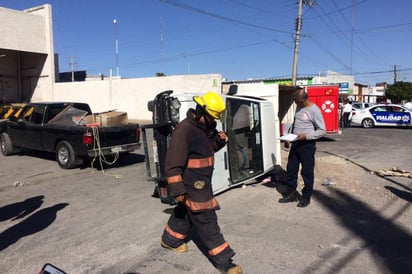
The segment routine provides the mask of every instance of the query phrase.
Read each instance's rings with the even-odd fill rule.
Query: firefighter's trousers
[[[175,208],[173,213],[169,219],[162,236],[162,240],[169,245],[173,247],[177,247],[184,243],[189,232],[193,228],[208,250],[209,258],[213,264],[217,267],[221,266],[233,257],[235,253],[224,239],[217,222],[217,216],[215,210],[210,210],[199,212],[193,212],[182,203],[179,202]]]

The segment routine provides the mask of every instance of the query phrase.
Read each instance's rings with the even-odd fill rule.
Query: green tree
[[[157,72],[156,75],[156,77],[160,77],[167,76],[165,74],[161,72]]]
[[[385,93],[387,99],[390,99],[392,103],[396,103],[398,104],[402,102],[404,100],[408,101],[412,101],[412,83],[410,82],[404,82],[400,81],[392,85],[388,85],[388,86]]]

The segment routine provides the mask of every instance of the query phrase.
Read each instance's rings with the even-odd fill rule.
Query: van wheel
[[[0,142],[1,150],[2,155],[7,156],[14,154],[18,152],[18,148],[14,147],[12,142],[8,134],[6,133],[2,133]]]
[[[363,127],[366,128],[370,128],[374,127],[374,121],[372,119],[368,118],[367,118],[363,120],[362,123]]]
[[[56,147],[56,160],[61,168],[66,169],[71,169],[75,167],[76,163],[76,161],[73,149],[69,142],[65,141],[60,141]]]

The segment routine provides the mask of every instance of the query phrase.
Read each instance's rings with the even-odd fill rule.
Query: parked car
[[[361,125],[366,128],[377,126],[411,126],[412,111],[400,105],[392,104],[380,104],[362,109],[357,110],[352,112],[351,125]]]
[[[355,110],[361,109],[373,106],[374,105],[373,103],[359,102],[352,102],[351,105],[352,105],[352,109]]]
[[[374,103],[369,103],[353,101],[353,102],[350,103],[352,107],[352,111],[354,111],[365,108],[369,107],[374,105]],[[343,103],[339,103],[339,106],[338,111],[339,117],[341,117],[343,108]]]

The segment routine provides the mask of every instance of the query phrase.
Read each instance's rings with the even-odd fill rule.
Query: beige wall
[[[47,46],[46,45],[46,28],[44,14],[41,15],[47,7],[43,7],[35,12],[31,13],[2,8],[0,6],[0,23],[1,27],[0,36],[0,44],[2,48],[24,51],[42,53],[46,53]]]
[[[199,75],[193,75],[173,76],[144,78],[124,79],[108,78],[104,80],[97,80],[81,82],[55,83],[53,96],[36,96],[37,101],[70,101],[85,102],[89,104],[93,112],[101,112],[115,109],[119,111],[124,111],[128,113],[129,119],[144,120],[151,120],[151,113],[147,109],[147,101],[152,100],[160,92],[168,90],[173,90],[174,94],[198,92],[202,93],[210,91],[221,92],[221,80],[222,78],[220,74],[203,74]]]

